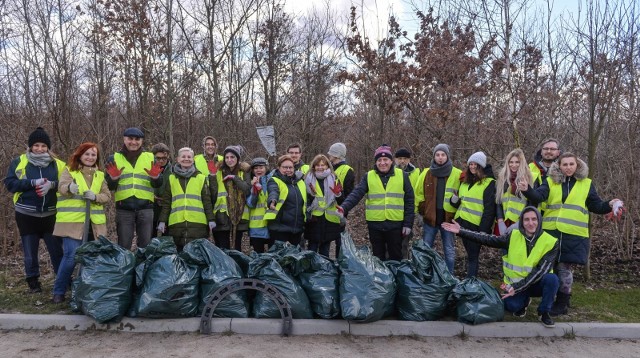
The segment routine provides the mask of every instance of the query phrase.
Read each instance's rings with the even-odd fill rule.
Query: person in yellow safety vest
[[[421,170],[411,163],[411,153],[408,149],[404,148],[399,148],[396,152],[394,156],[394,162],[397,168],[402,170],[407,173],[412,186],[415,193],[415,186],[417,182],[421,172]],[[411,238],[408,236],[403,238],[402,247],[402,255],[404,259],[408,259],[409,249],[409,245]]]
[[[532,175],[529,166],[527,166],[524,154],[522,150],[518,148],[511,151],[506,157],[503,167],[500,169],[496,183],[496,218],[497,224],[494,231],[495,235],[501,235],[506,233],[511,230],[511,226],[517,222],[521,211],[527,204],[527,200],[517,187],[517,183],[524,182],[533,186],[536,180]]]
[[[375,167],[364,176],[359,184],[337,210],[348,214],[366,194],[365,213],[373,255],[382,260],[402,260],[402,243],[403,237],[410,236],[414,218],[414,193],[407,174],[393,164],[391,148],[385,144],[377,148],[374,154]]]
[[[534,155],[534,160],[528,165],[535,181],[533,187],[535,188],[541,185],[545,181],[548,174],[548,171],[552,164],[556,162],[561,153],[560,145],[558,140],[553,138],[546,138],[541,143],[539,148]],[[540,212],[544,213],[543,208]]]
[[[423,239],[426,245],[433,248],[437,233],[440,232],[444,256],[447,267],[452,274],[454,273],[455,257],[455,245],[454,241],[455,235],[443,229],[440,224],[444,222],[450,222],[456,214],[456,209],[449,202],[450,197],[459,190],[461,170],[453,166],[450,156],[449,145],[441,143],[433,148],[433,158],[429,167],[424,169],[417,181],[414,188],[415,192],[415,204],[422,221]]]
[[[214,169],[217,164],[223,161],[223,156],[218,154],[217,153],[218,144],[216,139],[211,136],[205,136],[202,141],[202,144],[204,152],[195,156],[194,158],[196,169],[206,176],[210,176],[210,171],[214,171],[213,175],[215,175],[216,168]]]
[[[144,248],[149,243],[153,234],[153,216],[154,188],[160,187],[163,181],[161,164],[154,162],[154,157],[152,153],[143,150],[144,133],[139,129],[132,127],[126,129],[123,134],[123,140],[124,144],[121,150],[115,153],[107,159],[107,163],[105,167],[107,184],[110,190],[115,191],[116,225],[119,245],[127,249],[131,249],[135,232],[137,236],[137,247]]]
[[[486,233],[491,233],[494,224],[496,211],[495,196],[495,182],[491,165],[487,163],[486,155],[482,152],[476,152],[471,155],[467,162],[467,167],[461,178],[461,183],[459,193],[453,195],[450,199],[450,204],[457,209],[455,218],[463,228],[474,231],[478,231]],[[469,240],[462,239],[467,255],[467,272],[466,277],[468,278],[477,276],[479,267],[479,257],[481,249],[481,245]]]
[[[503,257],[503,283],[501,287],[503,291],[502,297],[505,309],[517,317],[524,317],[531,302],[531,297],[542,297],[540,303],[537,308],[538,318],[545,327],[554,327],[555,323],[551,317],[550,312],[559,284],[559,279],[552,271],[559,249],[559,244],[557,239],[542,229],[542,220],[539,212],[535,207],[529,206],[522,210],[519,219],[520,224],[518,228],[499,236],[464,229],[457,223],[443,223],[442,227],[466,239],[471,240],[479,244],[506,250],[506,254]]]
[[[249,208],[249,231],[250,243],[256,253],[265,253],[265,245],[269,248],[274,244],[274,240],[270,238],[265,217],[267,209],[267,184],[272,174],[268,173],[269,165],[267,159],[260,157],[252,159],[251,166],[251,192],[247,200],[247,205]]]
[[[100,151],[96,143],[86,142],[79,145],[72,154],[60,178],[59,191],[60,195],[58,202],[55,227],[53,235],[62,238],[64,254],[54,284],[52,301],[57,304],[65,301],[65,294],[71,282],[71,278],[75,265],[74,257],[77,249],[83,243],[83,239],[92,240],[99,236],[107,236],[106,216],[104,207],[111,199],[111,194],[104,179],[105,173],[99,169],[100,157]],[[84,231],[86,220],[90,220],[89,232]],[[86,201],[90,202],[89,212],[86,211]]]
[[[309,169],[309,165],[304,163],[301,158],[302,158],[302,149],[301,144],[295,143],[287,146],[287,153],[292,159],[294,163],[295,167],[295,171],[299,171],[306,175]]]
[[[172,166],[167,185],[163,195],[162,205],[157,230],[162,233],[172,236],[179,252],[192,240],[209,237],[211,232],[216,226],[213,213],[213,206],[206,176],[197,170],[194,164],[194,152],[191,148],[185,147],[179,150],[176,159],[176,163]]]
[[[560,241],[560,252],[555,270],[560,280],[560,286],[555,302],[551,311],[552,316],[567,314],[570,301],[574,264],[583,265],[587,263],[589,255],[590,238],[589,229],[589,213],[603,214],[612,213],[617,217],[623,212],[623,202],[617,198],[607,201],[600,198],[592,182],[588,177],[588,168],[585,162],[572,153],[566,152],[559,156],[557,161],[550,167],[547,178],[538,188],[534,189],[529,185],[519,184],[519,190],[535,205],[546,201],[546,209],[543,215],[542,228]]]
[[[227,146],[223,153],[224,160],[217,165],[219,165],[216,175],[216,191],[214,196],[215,200],[213,209],[217,226],[214,231],[215,244],[219,247],[225,249],[230,249],[230,240],[234,241],[234,250],[242,251],[242,239],[244,232],[248,231],[249,227],[249,209],[246,205],[246,199],[250,192],[251,187],[249,171],[250,167],[249,163],[241,162],[241,156],[243,153],[243,148],[239,146]]]
[[[305,177],[305,182],[307,197],[307,223],[305,231],[305,236],[309,243],[308,250],[317,252],[326,257],[329,257],[331,243],[340,240],[340,236],[345,224],[344,217],[337,210],[337,198],[342,196],[342,186],[338,181],[329,160],[325,155],[319,154],[312,160],[309,171]]]
[[[345,144],[339,142],[331,145],[327,153],[330,161],[333,167],[338,181],[342,186],[342,195],[336,198],[337,204],[341,205],[348,196],[355,189],[355,172],[353,168],[347,164],[346,160],[347,150]],[[338,257],[340,250],[341,240],[335,240],[335,250],[336,258]],[[343,232],[346,228],[346,225],[342,227]]]
[[[52,235],[55,223],[56,213],[58,179],[64,168],[64,162],[58,160],[51,151],[51,139],[43,128],[39,127],[28,136],[28,148],[26,152],[11,161],[4,183],[8,191],[13,194],[13,199],[16,223],[21,239],[24,261],[26,281],[31,293],[42,292],[40,281],[39,248],[40,239],[44,240],[55,273],[57,273],[63,255],[62,240]]]
[[[169,175],[171,174],[172,160],[170,150],[166,144],[162,143],[157,143],[152,146],[151,151],[154,156],[154,162],[158,164],[162,169],[163,182],[161,186],[157,188],[154,188],[154,213],[153,226],[154,228],[158,226],[163,194],[169,182]]]
[[[295,170],[295,165],[290,155],[283,155],[277,159],[277,167],[267,184],[268,199],[267,197],[268,208],[264,218],[268,221],[269,237],[275,241],[288,242],[293,245],[299,245],[302,237],[306,216],[306,202],[307,198],[305,185],[301,172]]]

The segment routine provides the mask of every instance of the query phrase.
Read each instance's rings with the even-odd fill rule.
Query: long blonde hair
[[[526,161],[523,151],[519,147],[513,150],[506,156],[503,167],[499,171],[498,178],[496,184],[496,193],[495,197],[498,204],[502,203],[502,198],[505,191],[505,184],[509,184],[510,173],[509,162],[511,158],[516,157],[520,160],[520,164],[516,173],[516,184],[520,181],[525,180],[528,184],[532,185],[533,181],[531,172]],[[516,195],[522,197],[520,190],[516,188]],[[507,190],[509,190],[507,185]]]

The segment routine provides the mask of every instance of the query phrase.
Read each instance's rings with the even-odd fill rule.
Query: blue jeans
[[[63,237],[63,249],[64,253],[61,264],[54,283],[53,292],[54,295],[64,295],[71,282],[71,278],[75,265],[74,257],[77,249],[82,243],[82,241],[67,237]]]
[[[24,257],[25,273],[27,278],[40,276],[40,270],[38,253],[39,249],[39,245],[41,237],[37,234],[29,234],[21,237],[23,249]],[[54,271],[57,274],[63,254],[62,242],[60,238],[54,236],[50,233],[45,233],[42,238],[44,241],[51,260]]]
[[[522,309],[527,304],[529,297],[543,297],[537,309],[538,314],[550,311],[554,301],[559,285],[559,279],[554,273],[547,273],[537,282],[524,291],[520,292],[513,296],[504,299],[504,304],[505,310],[512,312],[516,312]]]
[[[441,228],[433,227],[425,223],[423,225],[423,240],[426,245],[432,248],[436,237],[437,232],[440,231],[440,236],[441,236],[445,260],[447,267],[452,274],[454,273],[455,255],[454,234]]]

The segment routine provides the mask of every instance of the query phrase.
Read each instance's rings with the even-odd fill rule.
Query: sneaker
[[[528,306],[531,304],[531,298],[528,298],[527,302],[523,308],[516,312],[513,312],[513,316],[518,317],[523,317],[526,315]]]
[[[544,326],[548,328],[552,328],[555,327],[555,323],[548,312],[542,312],[544,313],[539,313],[539,319]]]

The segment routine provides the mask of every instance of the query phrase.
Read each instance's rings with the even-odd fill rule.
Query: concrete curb
[[[473,326],[451,321],[440,321],[418,322],[385,320],[369,323],[358,323],[341,320],[293,319],[293,335],[335,335],[348,334],[360,336],[404,336],[449,337],[465,335],[471,337],[513,338],[518,337],[574,337],[597,338],[640,339],[640,323],[616,323],[612,324],[600,323],[556,323],[556,328],[547,328],[538,323],[500,322]],[[19,329],[34,330],[112,331],[144,333],[159,332],[199,332],[201,318],[166,319],[124,318],[120,323],[99,324],[90,317],[81,315],[46,315],[0,314],[0,330],[15,330]],[[283,329],[281,319],[221,318],[213,318],[211,324],[212,333],[232,332],[237,334],[270,335],[279,335]]]

